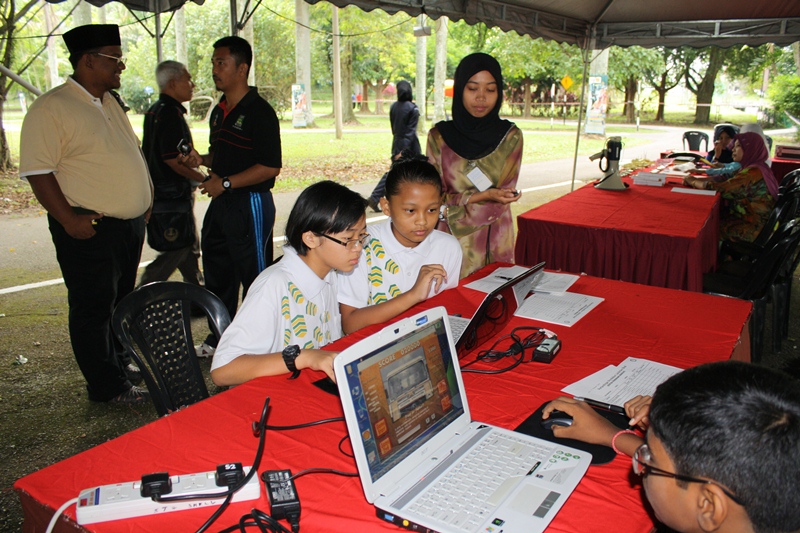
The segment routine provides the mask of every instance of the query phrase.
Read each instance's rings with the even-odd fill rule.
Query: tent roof
[[[625,46],[683,46],[702,47],[710,45],[725,47],[746,44],[753,46],[768,43],[787,45],[800,40],[800,0],[659,0],[426,0],[328,0],[339,7],[354,5],[366,10],[381,9],[391,14],[401,11],[415,16],[423,12],[434,19],[444,16],[472,24],[483,22],[488,26],[572,44],[584,44],[589,36],[595,37],[594,48],[605,48],[612,45]],[[313,4],[322,0],[305,0]]]

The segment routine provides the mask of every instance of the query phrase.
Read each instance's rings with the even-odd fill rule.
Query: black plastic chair
[[[760,362],[763,351],[763,343],[766,308],[770,294],[770,289],[785,262],[795,251],[800,243],[800,225],[793,225],[787,235],[754,261],[749,271],[743,277],[721,272],[712,273],[703,275],[703,291],[706,293],[752,301],[753,309],[750,319],[751,357],[753,362]]]
[[[773,352],[780,352],[782,347],[782,340],[788,338],[789,330],[789,322],[791,303],[791,289],[794,273],[800,264],[800,245],[794,251],[789,253],[786,259],[779,269],[777,277],[770,287],[770,296],[773,306]]]
[[[192,306],[199,307],[208,315],[210,328],[218,339],[230,323],[228,311],[219,298],[202,287],[182,282],[155,282],[143,286],[123,298],[114,311],[112,318],[112,327],[117,337],[139,367],[159,416],[163,416],[180,408],[210,397],[195,351],[192,337],[190,320]]]
[[[685,150],[687,143],[688,145],[688,150],[695,151],[701,151],[701,143],[705,141],[705,152],[708,152],[709,142],[709,135],[700,131],[686,131],[683,135],[683,145]]]
[[[800,169],[796,169],[789,172],[783,176],[780,183],[778,192],[779,196],[783,194],[788,190],[791,190],[800,187]]]

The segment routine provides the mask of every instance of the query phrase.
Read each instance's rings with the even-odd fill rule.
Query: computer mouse
[[[550,416],[546,419],[542,419],[540,423],[541,423],[542,427],[551,431],[553,426],[567,427],[571,426],[573,422],[573,418],[567,413],[555,410],[548,415]]]

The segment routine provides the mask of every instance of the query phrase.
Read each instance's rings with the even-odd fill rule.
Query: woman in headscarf
[[[518,200],[521,195],[516,189],[522,155],[523,139],[521,131],[511,122],[498,118],[502,102],[503,81],[500,64],[492,57],[483,53],[475,53],[464,58],[456,69],[451,121],[441,121],[428,133],[427,156],[442,176],[444,197],[439,229],[452,233],[460,242],[463,252],[461,274],[462,278],[490,263],[499,261],[514,263],[514,240],[513,221],[509,204]]]
[[[752,242],[762,229],[768,218],[777,198],[778,183],[766,161],[769,155],[762,137],[755,132],[739,133],[734,139],[733,160],[740,163],[742,168],[729,180],[722,182],[692,176],[685,178],[684,183],[695,188],[719,191],[722,199],[720,210],[720,239],[724,240]]]

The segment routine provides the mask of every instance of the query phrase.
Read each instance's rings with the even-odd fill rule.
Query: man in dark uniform
[[[209,179],[200,185],[200,190],[212,198],[203,223],[201,245],[206,287],[223,301],[233,318],[238,305],[240,285],[243,298],[250,285],[260,272],[272,263],[272,231],[276,212],[271,190],[282,166],[279,124],[273,108],[259,95],[256,88],[246,85],[252,58],[252,50],[248,42],[240,37],[230,36],[216,41],[212,58],[212,75],[216,88],[224,94],[210,116],[210,152],[202,156],[195,151],[180,161],[193,169],[202,164],[210,168]],[[217,339],[210,337],[197,353],[201,356],[211,356]]]
[[[140,284],[167,280],[177,267],[186,282],[202,286],[202,274],[199,269],[199,243],[195,228],[193,211],[194,197],[192,182],[202,183],[204,177],[201,173],[178,163],[178,144],[185,140],[192,147],[192,135],[184,117],[186,110],[181,103],[192,100],[194,85],[191,76],[183,64],[175,61],[164,61],[156,67],[156,79],[160,92],[159,98],[150,108],[145,115],[143,131],[143,147],[155,189],[154,212],[165,212],[172,206],[185,214],[191,223],[192,243],[185,247],[161,252],[144,270]],[[148,231],[154,230],[148,225]]]
[[[127,368],[122,349],[111,331],[111,316],[116,304],[134,288],[144,237],[145,222],[152,204],[151,183],[139,142],[120,104],[111,92],[120,86],[120,76],[125,67],[118,26],[114,25],[87,25],[72,29],[63,35],[74,71],[66,82],[39,97],[30,108],[24,120],[21,135],[20,176],[28,180],[36,197],[48,213],[49,226],[68,294],[70,339],[76,360],[86,380],[89,397],[91,401],[132,404],[150,401],[146,390],[132,385],[126,374],[127,369],[136,374],[137,368]]]

